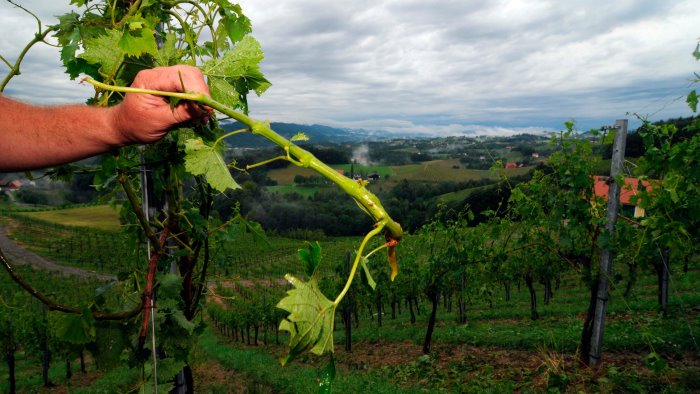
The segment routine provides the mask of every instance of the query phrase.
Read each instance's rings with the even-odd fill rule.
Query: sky
[[[574,120],[580,131],[615,123],[615,119],[630,119],[631,129],[639,125],[636,115],[653,120],[692,115],[685,102],[695,72],[700,73],[700,63],[691,56],[700,36],[700,10],[695,1],[623,0],[541,0],[445,0],[437,1],[399,0],[241,0],[240,5],[253,24],[253,35],[259,40],[266,55],[261,68],[273,86],[260,97],[250,97],[251,116],[273,121],[432,135],[503,135],[561,130],[565,121]],[[29,102],[51,104],[81,102],[90,96],[91,88],[70,80],[60,67],[58,49],[45,45],[33,47],[23,63],[22,75],[13,80],[4,93]],[[0,54],[12,62],[37,30],[35,20],[6,2],[0,2]],[[46,25],[55,23],[55,16],[68,12],[68,1],[25,0],[20,3],[37,14]],[[8,68],[0,62],[0,78],[4,76]]]

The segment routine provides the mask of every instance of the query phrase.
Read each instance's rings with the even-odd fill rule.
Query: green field
[[[393,182],[405,179],[409,180],[435,182],[451,181],[458,182],[483,179],[497,179],[498,175],[493,173],[489,170],[464,169],[456,158],[447,160],[437,160],[416,164],[397,166],[363,166],[355,165],[355,172],[364,174],[377,173],[383,178],[389,176],[389,180]],[[313,170],[292,166],[282,169],[276,169],[269,171],[268,176],[282,185],[292,184],[296,175],[311,176],[318,176]],[[529,167],[506,169],[507,176],[516,176],[526,174],[530,169]],[[349,173],[350,164],[334,166],[334,168],[341,169]]]
[[[295,176],[299,175],[307,177],[319,176],[313,169],[299,167],[292,165],[285,168],[269,170],[268,177],[276,182],[280,185],[289,185],[294,183]]]
[[[442,203],[450,204],[455,203],[460,203],[469,196],[472,192],[479,190],[483,190],[493,186],[487,185],[478,187],[465,189],[453,192],[447,193],[437,197],[437,200]]]
[[[118,213],[115,209],[107,205],[98,205],[85,207],[31,212],[26,212],[21,214],[32,218],[48,222],[70,226],[74,226],[98,229],[103,230],[119,230],[120,228]]]
[[[429,301],[419,294],[416,320],[413,324],[402,294],[383,278],[383,321],[380,326],[376,311],[377,293],[358,283],[352,291],[358,306],[352,332],[353,352],[344,351],[344,321],[336,315],[335,357],[337,369],[336,392],[359,392],[370,386],[372,393],[451,392],[646,392],[691,393],[700,389],[700,347],[696,338],[700,328],[700,315],[692,309],[700,304],[696,285],[700,277],[697,265],[694,261],[686,274],[678,267],[672,276],[669,310],[665,316],[657,312],[656,277],[649,269],[640,270],[632,295],[625,298],[623,283],[613,285],[606,329],[603,367],[597,370],[581,366],[576,360],[588,293],[575,272],[564,274],[551,302],[538,304],[539,320],[530,319],[530,296],[524,283],[513,283],[510,301],[505,299],[502,287],[489,285],[487,293],[476,292],[468,302],[466,324],[457,324],[456,294],[447,295],[439,305],[431,355],[422,355],[421,348],[430,311]],[[243,338],[244,330],[236,337],[222,325],[216,326],[205,311],[207,325],[194,356],[195,383],[201,392],[230,392],[235,386],[243,392],[272,392],[315,393],[315,371],[324,361],[316,356],[304,355],[283,368],[277,360],[285,352],[288,336],[275,331],[276,323],[262,326],[260,336]],[[225,254],[210,269],[210,280],[217,285],[214,295],[222,295],[236,283],[251,287],[267,281],[276,287],[255,287],[251,294],[276,297],[288,289],[281,280],[283,273],[301,274],[304,270],[295,253],[305,243],[301,240],[272,237],[269,245],[242,239],[226,244],[219,253]],[[86,372],[66,381],[63,373],[65,364],[60,359],[54,362],[50,373],[53,381],[70,392],[90,392],[130,391],[137,387],[140,371],[122,364],[111,371],[100,371],[89,361]],[[319,272],[319,281],[330,286],[340,274],[336,267],[344,267],[344,253],[357,245],[358,239],[323,239],[323,267]],[[22,274],[43,290],[68,287],[78,292],[70,295],[71,304],[91,299],[96,285],[88,281],[71,281],[21,268]],[[23,222],[20,216],[8,220],[17,235],[25,225],[35,232],[50,231],[53,242],[63,245],[88,236],[85,229],[49,225],[43,231],[37,220]],[[17,354],[21,392],[33,392],[41,384],[38,358],[22,352]],[[402,252],[412,241],[408,236],[398,248],[400,268],[395,284],[406,281],[416,262],[402,259]],[[89,207],[67,210],[47,217],[73,224],[94,210]],[[105,243],[75,243],[74,253],[83,248],[109,249]],[[387,264],[384,256],[369,261],[372,270],[379,270]],[[17,290],[4,274],[0,279],[0,287],[12,292]],[[217,303],[234,302],[236,297],[209,297]],[[52,242],[44,237],[23,239],[25,244],[33,240],[43,245]],[[255,300],[247,300],[243,303],[261,311]],[[663,364],[650,364],[650,356],[661,358]],[[6,365],[0,362],[0,376],[6,376]],[[98,251],[85,249],[83,256],[94,255]],[[4,381],[0,381],[0,391],[7,391]],[[542,285],[535,283],[536,289],[541,296]]]
[[[489,170],[483,170],[465,169],[461,167],[458,159],[451,159],[449,160],[438,160],[425,162],[425,163],[391,167],[396,174],[393,180],[398,180],[405,179],[410,180],[439,182],[446,181],[458,182],[483,179],[498,179],[498,175],[493,173]],[[514,176],[526,174],[531,168],[524,167],[522,168],[507,169],[505,173],[509,176]]]

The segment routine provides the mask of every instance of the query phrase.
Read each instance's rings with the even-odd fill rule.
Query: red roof
[[[6,187],[10,189],[11,190],[15,190],[21,188],[22,184],[21,181],[17,180],[8,181],[4,180],[0,180],[0,187]]]
[[[517,168],[517,164],[513,162],[508,162],[505,164],[505,168]]]
[[[632,197],[638,194],[639,182],[638,178],[624,178],[624,184],[621,189],[620,194],[620,202],[629,205],[637,205],[632,202]],[[595,176],[595,183],[594,188],[596,196],[604,197],[606,200],[609,192],[609,186],[606,181],[610,178],[606,176]],[[649,181],[643,181],[642,184],[648,192],[652,187]]]

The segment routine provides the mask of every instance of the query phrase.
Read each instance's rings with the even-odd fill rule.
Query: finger
[[[179,66],[163,67],[159,67],[152,69],[143,70],[138,73],[132,85],[133,87],[175,92],[181,92],[185,91],[201,93],[206,95],[210,95],[208,87],[200,70],[197,67],[180,65]]]
[[[191,102],[182,102],[177,105],[173,110],[175,118],[181,121],[185,121],[189,120],[200,121],[204,120],[211,116],[211,111],[204,108],[203,107]]]
[[[195,92],[204,94],[208,96],[210,95],[209,88],[205,81],[204,77],[200,70],[196,67],[190,66],[172,66],[163,71],[155,69],[159,72],[163,72],[168,77],[164,82],[169,84],[171,90],[181,92]]]
[[[179,78],[180,76],[182,81],[181,85],[183,85],[186,91],[191,92],[195,92],[204,94],[210,97],[209,87],[205,81],[204,77],[199,69],[193,67],[193,68],[180,71]],[[178,87],[182,91],[182,86]]]

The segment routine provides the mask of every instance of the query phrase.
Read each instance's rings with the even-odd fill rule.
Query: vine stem
[[[170,92],[129,87],[114,86],[102,83],[90,78],[83,79],[99,89],[124,93],[148,94],[185,100],[193,101],[201,105],[212,108],[248,126],[253,134],[258,134],[284,149],[289,156],[288,160],[299,166],[310,168],[336,184],[356,201],[365,212],[372,217],[375,223],[382,223],[382,227],[386,230],[387,237],[397,241],[403,239],[403,232],[399,223],[394,221],[387,213],[376,196],[364,187],[363,182],[357,182],[346,177],[316,158],[313,154],[297,146],[271,129],[267,122],[261,122],[253,119],[226,106],[201,93],[181,92]]]
[[[2,93],[9,82],[14,76],[20,75],[20,65],[28,51],[38,42],[43,42],[47,35],[53,31],[57,30],[58,26],[50,26],[45,31],[36,33],[34,37],[23,49],[8,73],[0,84],[0,93]],[[1,58],[5,63],[9,65],[9,62],[5,58]]]
[[[225,134],[220,137],[214,142],[213,147],[215,147],[222,141],[226,138],[227,138],[234,135],[242,133],[249,132],[247,129],[243,129],[239,130],[236,130]]]
[[[140,204],[126,174],[122,172],[118,180],[126,194],[132,208],[132,209],[151,244],[155,253],[160,253],[161,245],[160,247],[159,241],[148,222],[148,220],[143,212],[140,208]]]
[[[142,350],[145,343],[145,339],[150,315],[153,313],[152,309],[154,308],[153,297],[153,290],[157,265],[158,261],[163,253],[159,252],[154,252],[149,262],[146,280],[146,287],[143,296],[143,315],[144,315],[138,342],[139,350]],[[169,230],[166,226],[162,231],[158,240],[159,251],[163,250],[166,241],[169,235]]]
[[[360,259],[364,258],[363,257],[362,253],[368,241],[383,230],[385,226],[385,223],[380,223],[364,237],[362,242],[359,248],[352,267],[347,281],[343,289],[336,298],[334,302],[336,307],[342,300],[345,296],[349,289],[352,283],[358,267]]]
[[[74,314],[83,314],[81,309],[60,304],[54,301],[36,289],[26,281],[17,273],[15,268],[4,255],[0,248],[0,262],[5,269],[9,274],[15,283],[24,289],[32,296],[38,300],[50,310]],[[96,311],[92,311],[92,315],[95,320],[112,320],[121,321],[126,320],[139,314],[142,309],[142,305],[140,304],[130,311],[111,313],[107,313]]]

